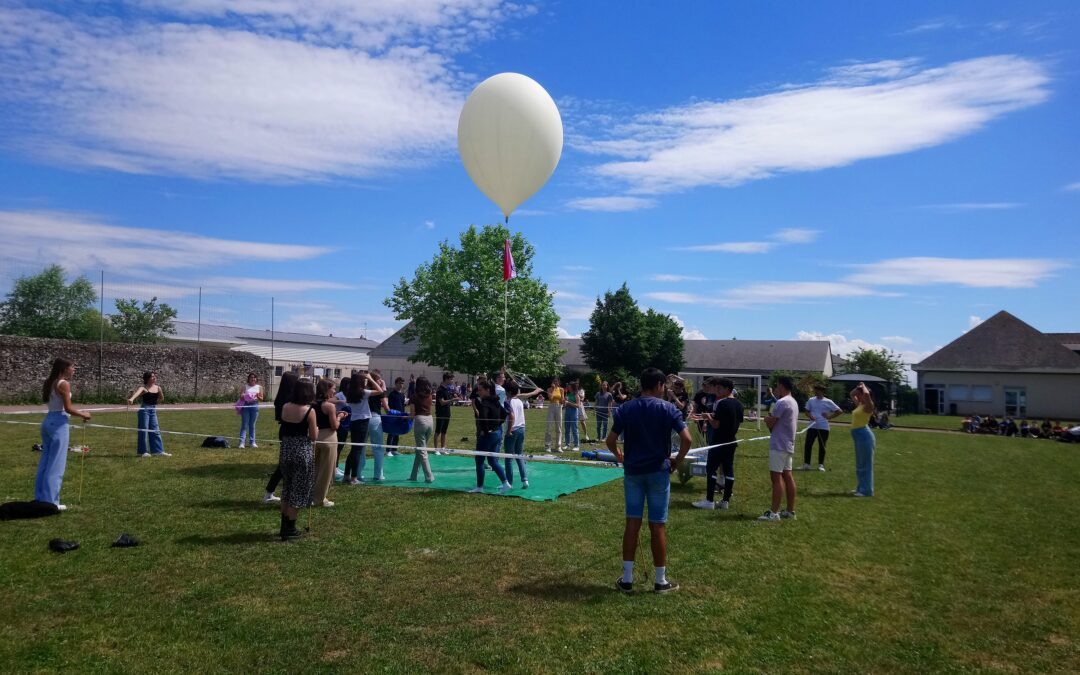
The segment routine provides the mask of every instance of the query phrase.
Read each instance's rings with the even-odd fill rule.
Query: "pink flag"
[[[504,243],[504,265],[503,276],[504,282],[517,277],[516,267],[512,256],[510,239],[506,239]]]

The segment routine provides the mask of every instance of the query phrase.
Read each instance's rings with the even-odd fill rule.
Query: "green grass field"
[[[3,671],[192,672],[430,671],[593,672],[826,671],[831,672],[1080,671],[1080,500],[1076,488],[1080,447],[1044,441],[898,431],[877,433],[876,498],[861,501],[845,495],[854,486],[852,445],[846,429],[835,430],[826,472],[799,473],[798,521],[756,523],[769,498],[764,444],[740,446],[733,510],[704,512],[689,506],[704,493],[703,479],[672,486],[669,576],[683,585],[675,595],[619,594],[611,587],[620,569],[619,545],[623,520],[621,480],[545,503],[432,490],[334,486],[335,508],[313,511],[312,533],[300,542],[277,542],[278,511],[257,501],[277,454],[272,444],[242,451],[197,449],[197,439],[165,438],[172,458],[136,459],[131,432],[88,430],[89,456],[70,455],[62,498],[72,509],[57,518],[0,523],[0,661]],[[4,425],[0,431],[0,491],[4,500],[29,498],[38,455],[30,451],[37,428]],[[237,418],[230,411],[161,412],[162,428],[210,434],[236,434]],[[53,536],[79,540],[83,548],[63,556],[46,551]],[[456,409],[450,444],[472,434],[466,413]],[[107,545],[123,531],[144,541],[137,549],[111,549]],[[538,411],[529,414],[529,446],[536,449],[544,429]],[[131,425],[134,413],[95,415],[95,423]],[[266,412],[258,424],[265,439],[277,433]]]

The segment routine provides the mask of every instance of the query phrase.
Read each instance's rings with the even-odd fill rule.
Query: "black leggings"
[[[348,480],[357,476],[358,478],[361,453],[365,453],[367,448],[364,446],[353,445],[351,448],[346,461],[344,471],[344,480]],[[367,443],[367,435],[370,419],[358,419],[352,421],[350,427],[351,442],[354,443]]]
[[[335,470],[340,461],[340,456],[345,446],[344,444],[348,441],[349,433],[349,428],[343,428],[339,427],[337,434],[338,445],[337,448],[337,455],[335,465]]]
[[[810,428],[807,432],[804,447],[804,463],[809,465],[812,453],[812,447],[815,439],[817,439],[819,447],[818,458],[819,465],[824,465],[824,462],[829,431]]]
[[[266,487],[266,492],[270,494],[274,493],[283,477],[279,463],[275,468],[274,472],[271,475]],[[281,430],[279,429],[278,441],[282,440]]]
[[[732,493],[734,479],[734,456],[738,444],[731,444],[709,450],[707,458],[706,470],[707,474],[707,501],[713,501],[718,480],[717,475],[717,470],[722,468],[722,474],[725,479],[723,493],[723,501],[730,501]]]

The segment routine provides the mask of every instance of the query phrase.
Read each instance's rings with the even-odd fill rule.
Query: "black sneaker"
[[[654,584],[654,592],[660,594],[666,593],[673,592],[679,589],[679,584],[668,581],[660,585],[659,583]]]
[[[629,594],[633,592],[633,584],[624,582],[621,577],[617,579],[615,586],[618,591]]]

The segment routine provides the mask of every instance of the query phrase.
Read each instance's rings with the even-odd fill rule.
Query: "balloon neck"
[[[507,224],[508,224],[509,218],[508,214],[506,217],[505,215],[504,223]]]

